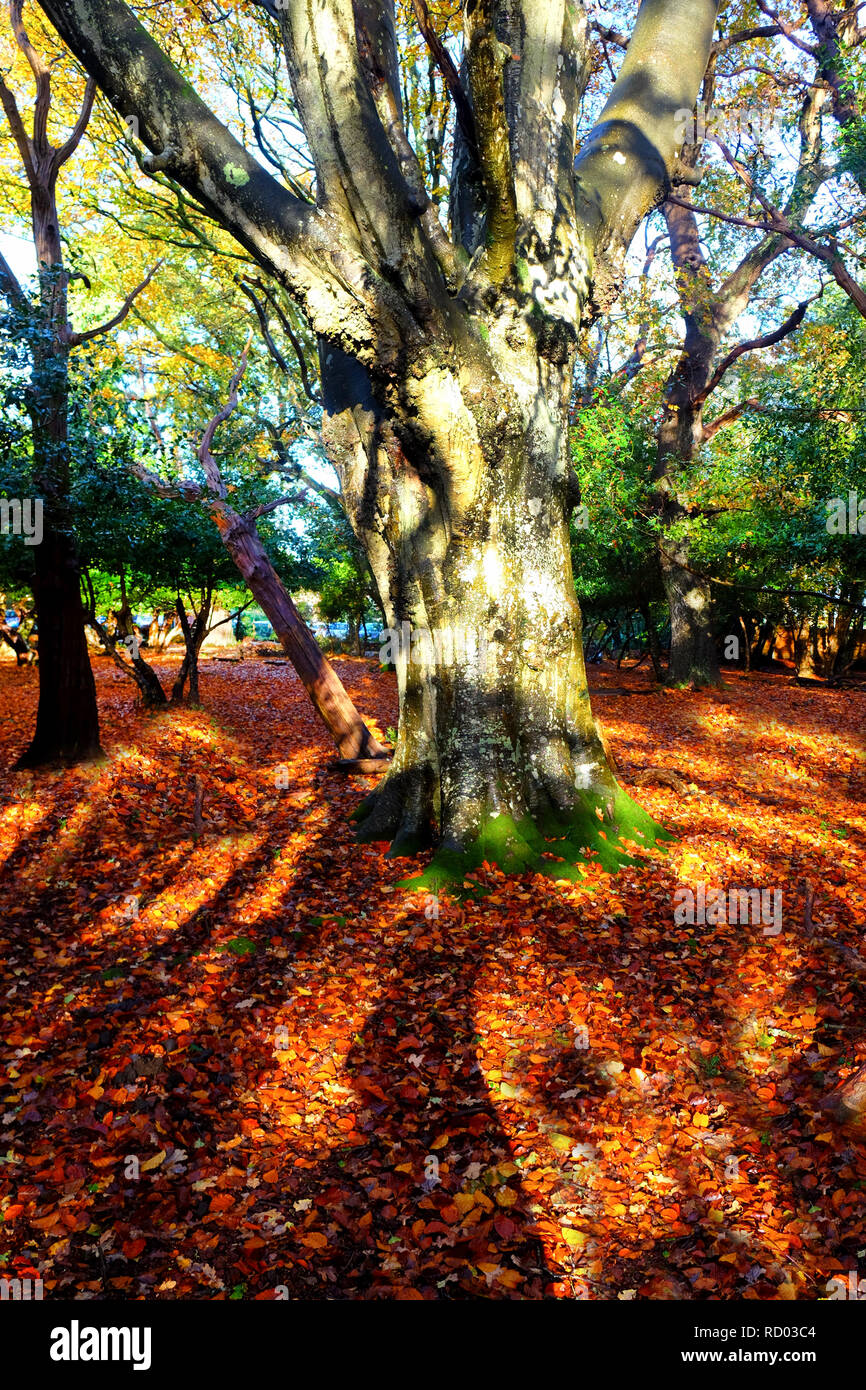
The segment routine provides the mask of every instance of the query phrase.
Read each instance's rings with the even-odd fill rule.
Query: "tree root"
[[[434,815],[432,770],[424,765],[407,770],[398,770],[392,767],[388,777],[360,803],[351,817],[358,825],[357,840],[362,843],[390,841],[389,857],[407,857],[431,846],[434,840]]]
[[[661,768],[648,768],[628,775],[628,779],[635,785],[659,784],[669,787],[680,795],[685,796],[689,791],[689,785],[681,774],[669,769]]]
[[[331,770],[348,775],[372,775],[386,771],[391,767],[391,760],[389,756],[373,758],[341,759],[331,760],[326,766]]]

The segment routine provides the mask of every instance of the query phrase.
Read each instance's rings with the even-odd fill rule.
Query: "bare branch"
[[[429,15],[426,0],[412,0],[413,9],[418,27],[440,71],[446,87],[454,103],[456,115],[463,137],[477,158],[478,142],[474,112],[457,70],[447,50],[437,34]]]
[[[731,224],[780,234],[793,244],[809,252],[828,266],[836,281],[849,297],[862,315],[866,318],[866,292],[854,279],[846,267],[833,238],[829,236],[827,245],[817,241],[800,230],[795,230],[789,221],[776,209],[772,209],[773,221],[762,222],[725,213],[718,209],[694,204],[669,194],[668,201],[700,214],[714,217]]]
[[[55,167],[59,169],[72,155],[80,143],[89,123],[97,89],[95,81],[92,77],[88,77],[81,111],[71,134],[61,147],[57,150],[54,161]]]
[[[705,442],[709,442],[719,431],[736,422],[748,410],[761,411],[762,405],[758,397],[752,397],[738,403],[717,417],[711,422],[704,425],[702,438]]]
[[[246,521],[254,524],[260,517],[269,513],[284,505],[291,503],[294,499],[289,495],[285,495],[275,500],[267,503],[260,504],[243,514]]]
[[[36,83],[36,97],[33,120],[33,145],[37,154],[44,157],[50,150],[47,135],[47,124],[51,101],[51,76],[49,67],[30,41],[23,23],[23,0],[10,0],[9,9],[10,22],[19,48],[25,56],[33,73]]]
[[[606,26],[597,21],[593,21],[591,28],[605,42],[626,50],[629,42],[628,36],[612,27]]]
[[[757,0],[758,8],[771,19],[773,23],[788,40],[802,51],[813,57],[818,57],[818,51],[816,47],[807,43],[796,34],[794,27],[782,18],[778,12],[772,8],[766,0]]]
[[[221,473],[211,452],[211,447],[217,428],[228,419],[237,406],[239,386],[246,369],[252,338],[252,330],[250,330],[242,353],[231,379],[226,404],[216,413],[207,426],[197,452],[197,456],[204,470],[210,491],[224,501],[227,494],[227,489],[222,479]]]
[[[142,282],[130,292],[117,314],[101,325],[83,332],[73,332],[67,329],[61,331],[60,336],[63,343],[70,347],[76,347],[110,331],[124,321],[137,298],[149,284],[156,272],[164,262],[160,259],[147,274]]]
[[[8,121],[23,164],[29,185],[35,187],[38,175],[35,168],[33,143],[27,132],[20,114],[14,95],[0,76],[0,100]]]
[[[288,316],[272,288],[260,280],[256,280],[257,287],[265,296],[273,308],[286,335],[289,339],[296,357],[304,391],[310,401],[318,405],[322,404],[321,395],[313,383],[312,376],[303,346]]]
[[[242,278],[238,277],[237,283],[244,294],[249,298],[253,305],[257,316],[261,332],[269,352],[282,372],[288,376],[290,372],[289,364],[280,352],[275,343],[269,329],[266,316],[263,307],[254,290]]]
[[[755,338],[743,341],[730,351],[718,366],[703,391],[694,397],[694,403],[698,405],[703,404],[708,397],[718,387],[726,373],[742,355],[749,352],[762,350],[778,343],[797,329],[802,321],[809,307],[823,292],[823,285],[821,291],[799,305],[782,325],[775,330]]]
[[[126,467],[136,478],[145,483],[159,496],[168,499],[176,499],[200,502],[205,494],[202,488],[196,483],[184,481],[173,483],[164,479],[134,458],[129,458]]]

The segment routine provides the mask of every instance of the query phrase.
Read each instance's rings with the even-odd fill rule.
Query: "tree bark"
[[[353,526],[364,543],[388,621],[400,703],[398,740],[390,774],[362,807],[360,838],[392,841],[392,854],[408,854],[436,840],[444,852],[464,853],[497,823],[515,860],[530,852],[521,841],[526,825],[565,826],[597,849],[598,807],[610,831],[628,811],[605,754],[589,705],[579,610],[572,575],[568,520],[575,500],[566,459],[572,355],[540,369],[530,342],[523,359],[507,341],[498,371],[478,365],[462,396],[447,389],[436,371],[418,381],[418,410],[412,418],[382,412],[354,362],[331,351],[323,354],[323,385],[330,456],[341,472],[344,500]],[[425,480],[437,452],[443,449],[464,489],[454,489],[450,515]],[[378,495],[390,498],[388,507],[371,507],[365,479],[375,469]],[[430,433],[418,439],[419,414]]]
[[[186,681],[189,680],[189,692],[188,703],[194,707],[200,706],[199,669],[199,654],[207,633],[211,612],[213,595],[209,590],[202,600],[202,605],[195,613],[193,623],[190,624],[182,597],[177,597],[176,608],[185,644],[185,653],[172,690],[171,703],[176,704],[182,700]]]
[[[722,680],[714,637],[710,583],[697,576],[692,560],[694,522],[682,497],[691,467],[714,430],[704,425],[704,405],[742,353],[760,347],[765,339],[749,340],[721,357],[723,340],[747,307],[761,275],[790,247],[785,238],[773,232],[751,249],[720,284],[713,284],[694,211],[669,198],[663,205],[685,332],[682,351],[665,386],[663,414],[657,437],[656,506],[660,520],[659,561],[671,617],[671,650],[668,679],[671,684],[716,685]],[[799,218],[806,213],[824,178],[821,156],[821,110],[827,94],[815,89],[804,99],[799,118],[800,147],[798,164],[785,212]],[[697,172],[704,137],[696,131],[694,139],[687,138],[679,154],[679,169]],[[715,91],[715,55],[704,74],[702,97],[706,109],[712,107]],[[800,323],[806,306],[802,306],[767,342],[777,341]],[[686,182],[670,190],[676,198],[683,198],[690,189]]]
[[[34,344],[30,405],[34,458],[33,480],[36,493],[43,501],[43,539],[34,549],[33,589],[38,627],[39,695],[35,733],[29,746],[17,762],[19,769],[60,763],[76,763],[101,755],[95,684],[84,631],[84,614],[81,597],[81,573],[68,504],[69,471],[67,433],[68,399],[68,353],[44,335]]]
[[[225,544],[244,580],[273,627],[276,635],[304,685],[312,702],[331,733],[341,759],[385,758],[388,752],[369,731],[336,674],[324,656],[275,570],[253,522],[239,515],[223,502],[213,509],[213,516]]]
[[[648,647],[655,680],[660,684],[663,682],[664,676],[662,665],[661,649],[656,625],[652,620],[649,605],[641,605],[641,611],[647,635]]]

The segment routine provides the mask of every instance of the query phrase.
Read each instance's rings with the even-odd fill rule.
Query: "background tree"
[[[30,68],[35,88],[31,132],[27,129],[12,89],[0,78],[0,98],[25,174],[38,276],[38,292],[35,300],[23,289],[6,260],[0,255],[0,288],[8,306],[11,333],[27,344],[30,380],[24,403],[30,420],[32,457],[30,485],[43,506],[43,540],[33,547],[33,587],[38,625],[40,694],[34,738],[19,761],[20,767],[84,760],[99,754],[99,725],[94,682],[84,634],[78,553],[69,510],[69,431],[70,355],[73,349],[119,324],[136,294],[147,285],[149,275],[107,324],[75,333],[68,322],[67,292],[70,277],[63,260],[56,191],[59,172],[77,149],[89,121],[96,88],[92,80],[87,83],[80,112],[68,137],[56,147],[47,135],[52,101],[51,66],[30,42],[23,23],[23,0],[10,0],[9,17],[17,46]]]

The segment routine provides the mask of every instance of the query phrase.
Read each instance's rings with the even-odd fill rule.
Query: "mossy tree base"
[[[575,807],[568,813],[552,813],[539,821],[527,815],[518,821],[508,814],[493,815],[484,821],[476,839],[461,850],[440,848],[422,872],[400,881],[399,886],[411,891],[461,891],[465,877],[486,864],[510,876],[536,872],[552,879],[577,880],[584,876],[586,865],[597,865],[610,874],[639,862],[635,852],[661,846],[675,838],[617,786],[613,796],[582,792]],[[391,857],[408,857],[426,847],[420,840],[417,845],[392,846]]]

